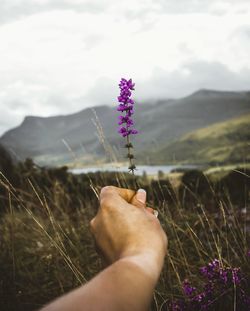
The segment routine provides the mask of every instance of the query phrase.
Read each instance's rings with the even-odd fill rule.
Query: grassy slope
[[[209,163],[213,162],[220,163],[232,163],[250,161],[250,114],[246,115],[213,125],[187,134],[179,140],[168,145],[159,150],[157,150],[149,155],[152,162],[162,163],[171,162],[198,163]]]
[[[109,144],[114,147],[116,157],[120,161],[124,161],[124,152],[123,148],[124,142],[117,133],[116,119],[118,115],[115,104],[111,106],[100,106],[93,109],[88,108],[74,114],[49,117],[26,117],[20,126],[5,133],[0,139],[1,143],[21,160],[31,156],[41,166],[62,165],[78,162],[82,165],[93,164],[99,160],[107,162],[110,156],[106,149]],[[209,90],[201,90],[184,98],[169,100],[152,101],[136,105],[135,122],[139,135],[133,137],[135,152],[143,154],[146,150],[158,149],[180,138],[187,133],[203,127],[228,120],[246,113],[250,113],[250,92],[229,92]],[[105,147],[100,141],[105,143]]]

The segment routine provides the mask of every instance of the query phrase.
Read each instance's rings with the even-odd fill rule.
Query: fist
[[[163,261],[167,247],[167,238],[160,224],[159,220],[155,216],[152,209],[146,207],[146,194],[144,190],[137,192],[131,190],[110,186],[102,188],[100,195],[100,207],[96,216],[90,221],[90,229],[94,236],[97,246],[108,263],[112,263],[120,259],[130,256],[134,256],[146,254],[152,256],[156,264]]]

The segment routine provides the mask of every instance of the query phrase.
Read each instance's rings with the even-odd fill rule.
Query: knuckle
[[[101,195],[103,195],[114,191],[115,189],[115,187],[113,186],[106,186],[102,188],[101,191]]]
[[[105,196],[103,196],[100,201],[100,205],[101,209],[108,209],[110,205],[110,201],[111,201],[109,197]]]
[[[115,205],[115,203],[117,198],[116,191],[117,188],[113,186],[107,186],[103,188],[102,187],[99,203],[100,201],[100,209],[103,211],[109,211],[113,209]]]
[[[95,217],[90,221],[89,228],[90,226],[90,230],[93,234],[95,230]]]

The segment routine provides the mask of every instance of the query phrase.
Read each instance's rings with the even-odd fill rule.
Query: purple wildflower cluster
[[[118,105],[117,111],[122,112],[120,113],[125,113],[125,115],[120,115],[118,118],[118,124],[120,127],[118,132],[124,137],[126,137],[130,135],[130,134],[134,134],[133,135],[138,133],[138,131],[132,128],[134,124],[133,119],[132,121],[132,116],[134,113],[134,100],[131,98],[132,92],[134,89],[135,83],[132,82],[132,79],[127,80],[123,78],[122,78],[119,84],[120,91],[120,95],[118,97],[119,107]]]
[[[129,160],[129,170],[133,175],[136,167],[133,161],[134,157],[133,153],[130,150],[134,147],[130,141],[130,135],[134,135],[139,132],[133,128],[134,123],[132,117],[134,113],[134,101],[131,97],[135,85],[132,81],[132,79],[127,80],[122,78],[119,84],[120,91],[120,95],[118,96],[118,100],[119,104],[117,110],[123,114],[118,117],[118,124],[120,127],[118,133],[120,133],[122,137],[126,137],[126,143],[125,147],[126,147],[128,152],[127,157]]]
[[[245,311],[250,310],[250,298],[245,291],[249,286],[250,280],[243,276],[240,268],[223,267],[217,258],[210,263],[199,270],[205,280],[202,291],[198,292],[196,288],[192,286],[188,280],[183,281],[183,285],[184,299],[173,301],[169,304],[169,310],[174,311],[219,310],[229,310],[235,299],[237,310]]]

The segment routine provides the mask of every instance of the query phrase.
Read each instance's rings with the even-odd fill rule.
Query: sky
[[[132,78],[136,84],[135,97],[139,105],[147,101],[168,98],[180,98],[202,88],[221,90],[250,90],[250,0],[244,0],[87,0],[0,0],[0,135],[11,128],[19,125],[27,115],[48,116],[73,113],[88,107],[105,104],[115,106],[118,93],[118,83],[121,77]]]

